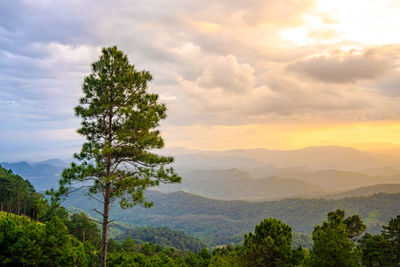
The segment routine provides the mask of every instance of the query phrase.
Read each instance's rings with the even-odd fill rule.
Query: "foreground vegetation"
[[[292,227],[275,218],[262,219],[253,232],[244,235],[244,243],[236,246],[227,245],[211,250],[205,249],[201,243],[181,232],[176,232],[163,228],[152,229],[138,228],[128,232],[128,238],[119,237],[119,240],[109,240],[109,253],[107,262],[109,266],[310,266],[395,266],[400,265],[400,214],[390,219],[388,224],[383,226],[379,234],[373,235],[365,232],[366,226],[359,215],[345,216],[344,210],[338,209],[328,213],[327,219],[320,225],[315,226],[312,232],[312,243],[307,249],[297,245],[293,246],[293,237],[301,240],[305,237],[297,234],[292,235]],[[69,214],[63,207],[54,204],[50,205],[42,196],[36,192],[29,182],[0,167],[1,199],[5,211],[0,211],[0,266],[98,266],[100,262],[101,240],[99,227],[84,213]],[[34,201],[26,204],[20,200],[25,198]],[[148,242],[149,240],[162,243],[161,245]]]
[[[327,220],[320,226],[315,226],[312,237],[314,244],[310,250],[300,247],[293,249],[292,244],[292,230],[290,226],[274,218],[267,218],[255,227],[254,232],[244,235],[244,244],[234,247],[230,245],[215,249],[211,253],[205,247],[196,254],[190,251],[186,252],[173,248],[163,248],[159,245],[151,243],[137,244],[129,237],[123,241],[109,240],[109,255],[107,264],[111,266],[287,266],[397,266],[400,262],[400,215],[391,219],[388,225],[383,227],[381,234],[376,235],[366,234],[360,237],[366,228],[358,214],[345,218],[344,210],[338,210],[333,212],[329,212]],[[2,212],[0,218],[0,265],[5,266],[95,266],[99,265],[100,232],[96,225],[83,216],[75,214],[68,217],[62,218],[55,215],[45,223],[40,223],[24,219],[23,217]]]

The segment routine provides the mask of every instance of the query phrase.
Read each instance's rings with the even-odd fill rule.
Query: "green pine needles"
[[[143,193],[147,188],[159,185],[160,182],[167,183],[178,183],[181,179],[168,164],[173,163],[173,158],[158,155],[151,152],[156,149],[160,149],[165,145],[158,129],[161,120],[166,118],[166,106],[158,102],[158,95],[147,92],[147,84],[151,81],[152,77],[148,71],[136,71],[133,65],[129,63],[128,57],[115,46],[102,49],[102,54],[97,62],[92,64],[92,73],[84,79],[82,90],[84,95],[80,100],[80,104],[75,109],[76,115],[82,119],[81,126],[78,132],[86,138],[80,153],[73,156],[80,164],[72,163],[70,168],[64,170],[59,185],[59,190],[49,192],[57,198],[69,193],[77,188],[89,187],[89,195],[99,194],[103,197],[97,200],[102,202],[104,207],[102,212],[96,211],[102,215],[102,266],[106,266],[107,236],[107,231],[110,222],[109,217],[110,204],[117,200],[123,209],[139,204],[149,208],[152,203],[145,200]]]

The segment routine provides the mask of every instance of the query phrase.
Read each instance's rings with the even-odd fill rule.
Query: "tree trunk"
[[[11,205],[11,192],[10,190],[9,197],[9,201],[8,208],[7,217],[9,212],[10,214],[12,212]]]
[[[19,189],[17,186],[16,195],[16,214],[19,215],[20,215],[20,200],[19,193]]]
[[[101,267],[106,267],[107,253],[107,236],[109,221],[110,199],[110,195],[111,183],[107,180],[104,195],[104,207],[103,211],[102,234],[102,240],[101,263]],[[112,127],[113,113],[112,108],[108,112],[108,135],[107,139],[111,147],[112,141]],[[108,154],[106,160],[106,178],[108,179],[111,174],[111,156],[112,155]],[[111,105],[113,101],[111,89],[110,87],[110,97],[109,102],[110,100]]]
[[[102,241],[101,260],[101,267],[106,267],[107,249],[107,236],[109,220],[109,216],[110,192],[110,185],[108,182],[106,185],[103,214],[102,231]]]
[[[24,201],[24,205],[23,214],[26,215],[26,207],[27,201],[26,200],[26,196],[25,194]]]
[[[110,182],[106,182],[106,186],[104,194],[104,207],[103,211],[102,234],[102,240],[101,263],[101,267],[106,267],[107,251],[107,236],[109,221],[110,198],[110,193],[111,186]],[[108,138],[107,138],[110,146],[112,142],[112,118],[113,120],[112,108],[108,112]],[[106,164],[106,178],[108,179],[111,174],[111,155],[107,155]],[[113,100],[112,98],[112,94],[110,91],[110,98],[109,100],[111,104]],[[111,92],[111,87],[110,90]]]

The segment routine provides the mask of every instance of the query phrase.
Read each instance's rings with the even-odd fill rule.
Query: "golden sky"
[[[294,149],[314,145],[336,145],[351,146],[361,149],[374,149],[400,146],[399,98],[400,92],[399,60],[400,24],[396,22],[400,9],[400,1],[337,1],[321,0],[317,1],[271,1],[263,7],[258,5],[243,7],[242,11],[220,20],[209,14],[201,16],[202,19],[189,20],[189,24],[203,36],[233,41],[225,44],[225,54],[208,61],[209,65],[193,82],[179,76],[180,84],[195,97],[187,109],[197,108],[210,116],[192,125],[172,126],[168,127],[167,139],[170,146],[183,146],[200,149],[214,149],[247,148]],[[200,47],[193,44],[191,52],[199,53]]]

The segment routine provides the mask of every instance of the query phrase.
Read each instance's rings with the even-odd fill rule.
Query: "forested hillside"
[[[12,216],[4,212],[0,212],[0,266],[98,266],[99,262],[99,247],[96,241],[100,239],[99,231],[96,225],[85,219],[79,223],[73,216],[61,218],[57,216],[53,216],[50,220],[43,223],[32,221],[26,218],[13,214]],[[138,244],[128,238],[118,242],[110,240],[110,250],[108,262],[108,266],[202,266],[208,266],[211,255],[205,250],[198,250],[198,255],[191,252],[186,253],[168,246],[162,247],[153,243],[145,242],[147,243]],[[81,231],[80,236],[76,231]],[[95,235],[87,235],[90,232]],[[82,230],[84,234],[82,237]]]
[[[294,232],[311,233],[314,225],[320,224],[329,210],[343,209],[351,213],[359,214],[365,221],[368,226],[368,231],[375,233],[380,229],[381,225],[388,222],[390,218],[400,213],[400,194],[378,194],[367,197],[358,197],[335,200],[321,199],[287,199],[278,201],[262,202],[232,201],[226,201],[210,199],[183,192],[179,192],[166,194],[150,190],[147,194],[148,199],[154,202],[154,206],[149,209],[139,207],[123,210],[116,207],[111,215],[118,221],[129,223],[134,225],[165,226],[177,230],[182,230],[201,239],[209,245],[218,245],[241,242],[243,234],[250,231],[262,218],[273,217],[279,219],[292,226]],[[86,212],[94,216],[93,207],[96,207],[97,203],[86,198],[83,193],[74,193],[62,204],[66,206],[78,206]]]
[[[319,199],[315,200],[296,199],[268,202],[225,201],[209,199],[182,192],[167,194],[151,191],[146,196],[156,204],[152,209],[135,208],[122,211],[118,209],[112,215],[114,219],[138,225],[151,225],[166,224],[170,227],[184,230],[200,237],[210,245],[224,245],[211,251],[200,241],[181,231],[177,232],[164,227],[153,228],[149,227],[119,227],[125,231],[115,239],[109,240],[109,253],[107,262],[109,266],[293,266],[328,266],[332,260],[342,266],[354,266],[360,262],[364,264],[377,263],[391,266],[399,262],[397,249],[400,217],[390,214],[399,213],[400,194],[377,194],[372,196],[334,200]],[[2,203],[8,203],[0,213],[0,266],[95,266],[99,264],[100,232],[98,226],[84,213],[69,213],[56,203],[49,204],[33,187],[30,182],[0,167],[1,196]],[[97,205],[87,200],[84,195],[75,193],[63,205],[74,203],[81,208],[89,211]],[[361,237],[365,230],[376,233],[377,235],[366,234]],[[349,216],[345,217],[345,211],[337,207],[347,208]],[[239,244],[234,247],[228,243]]]
[[[208,247],[198,239],[188,235],[182,231],[176,231],[169,229],[165,227],[134,227],[136,228],[125,229],[124,233],[116,237],[115,240],[122,241],[128,237],[132,239],[136,244],[141,244],[149,242],[159,245],[164,248],[172,247],[186,252],[191,251],[196,252],[196,253],[201,251],[201,249]]]
[[[25,214],[33,218],[40,218],[45,215],[48,208],[45,200],[42,194],[36,192],[34,188],[31,183],[27,180],[23,179],[21,176],[13,174],[12,170],[5,170],[0,164],[0,210],[8,212],[12,212],[18,215],[21,214]]]
[[[56,203],[49,204],[42,194],[37,193],[32,185],[18,175],[13,174],[11,170],[6,170],[0,166],[0,200],[4,211],[0,211],[0,266],[95,266],[99,265],[100,231],[97,224],[84,213],[69,213]],[[119,242],[110,239],[109,266],[126,266],[126,264],[136,266],[195,266],[200,263],[207,267],[211,255],[205,250],[205,245],[198,240],[182,232],[178,232],[164,228],[155,228],[146,227],[130,229],[128,235],[132,237],[135,241],[121,237]],[[199,252],[195,254],[190,251]]]

